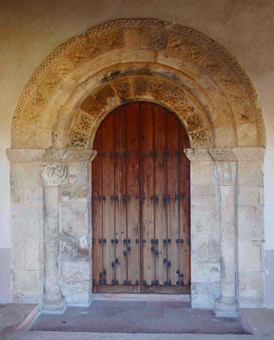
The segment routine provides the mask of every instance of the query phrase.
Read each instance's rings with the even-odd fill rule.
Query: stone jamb
[[[248,284],[260,284],[260,291],[256,293],[255,288],[252,303],[262,307],[264,269],[261,262],[254,269],[249,262],[247,270],[243,270],[242,243],[249,249],[258,247],[263,252],[263,227],[261,223],[256,230],[252,232],[245,244],[241,238],[241,228],[245,228],[245,233],[249,226],[241,218],[242,212],[249,208],[260,209],[262,202],[261,194],[263,186],[262,164],[264,156],[264,148],[228,148],[224,149],[186,149],[185,154],[191,162],[191,212],[194,205],[199,206],[205,205],[219,207],[220,219],[217,211],[216,220],[210,222],[213,227],[209,234],[199,231],[195,233],[195,222],[192,215],[191,225],[192,251],[191,268],[197,269],[197,273],[192,277],[192,307],[211,307],[214,299],[220,297],[216,304],[216,311],[217,315],[227,316],[236,315],[239,301],[240,306],[247,306],[248,302],[246,298],[247,290],[245,286],[247,280],[253,280]],[[60,287],[61,293],[69,304],[78,305],[89,305],[91,297],[91,244],[85,244],[91,240],[91,221],[90,198],[91,193],[90,170],[88,166],[96,155],[96,151],[91,150],[15,149],[8,149],[7,155],[11,163],[11,187],[17,189],[20,184],[24,190],[36,186],[41,192],[43,166],[51,168],[57,165],[68,168],[69,176],[63,179],[63,183],[53,182],[57,187],[50,186],[47,188],[59,188],[58,192],[61,198],[57,205],[61,204],[61,211],[66,205],[88,207],[87,214],[86,235],[73,235],[85,245],[80,245],[79,250],[86,272],[76,278],[76,288],[72,286],[66,286],[66,269],[73,265],[69,258],[62,259],[62,254],[58,256],[58,271],[61,283]],[[215,233],[218,241],[218,234],[222,228],[222,220],[229,209],[229,219],[234,222],[229,227],[235,230],[234,250],[235,254],[235,279],[229,282],[232,293],[231,299],[235,299],[231,306],[222,298],[223,290],[220,286],[220,276],[224,281],[226,277],[221,274],[223,269],[219,267],[217,259],[222,256],[217,246],[213,259],[212,257],[206,262],[195,262],[196,249],[201,240],[208,239]],[[30,201],[29,197],[17,197],[13,192],[13,199],[17,203],[11,207],[11,214],[20,218],[20,222],[11,222],[13,234],[17,233],[19,224],[28,213],[26,203]],[[40,256],[41,252],[41,244],[32,255],[40,260],[34,273],[37,277],[39,288],[44,281],[44,276],[41,272],[44,256]],[[37,301],[26,299],[27,294],[32,295],[31,291],[28,287],[13,299],[19,302],[28,301],[42,303],[43,292],[37,295]],[[23,264],[24,268],[12,266],[15,273],[15,291],[21,291],[20,280],[20,275],[27,272],[28,265]],[[227,189],[236,202],[228,206],[222,203],[227,196]],[[86,187],[84,197],[75,196],[75,189]],[[86,164],[85,177],[79,175],[79,166],[83,168],[83,164]],[[45,197],[40,198],[39,208],[45,204],[47,194],[45,191]],[[200,294],[204,294],[206,298],[202,304],[197,303]],[[246,190],[255,190],[256,196],[246,196]],[[17,248],[18,244],[14,244],[13,254],[17,256]],[[200,282],[199,275],[205,275],[205,282]],[[44,219],[39,228],[44,229],[46,225]],[[63,225],[63,217],[61,212],[61,228],[68,227]],[[259,209],[258,215],[260,219],[263,211]],[[38,168],[32,173],[28,170]],[[215,272],[214,280],[210,275]],[[37,237],[34,242],[40,243]],[[23,222],[19,228],[25,227]],[[63,238],[59,243],[62,247]],[[23,286],[30,283],[22,282]],[[19,211],[16,204],[21,206]],[[84,292],[84,299],[80,299]],[[259,261],[257,256],[254,260]],[[198,273],[201,266],[202,271]]]
[[[96,150],[64,150],[42,149],[7,149],[7,155],[11,165],[11,183],[12,199],[15,203],[11,205],[11,225],[12,235],[13,252],[13,262],[12,269],[14,280],[14,293],[13,298],[14,302],[23,302],[38,303],[44,311],[62,312],[66,304],[62,296],[66,294],[59,288],[62,280],[60,248],[61,242],[59,238],[62,233],[62,215],[60,215],[62,202],[60,200],[61,182],[68,184],[66,170],[83,163],[87,164],[86,181],[81,185],[86,187],[86,191],[90,198],[90,163],[96,155]],[[34,249],[29,260],[37,262],[35,269],[29,267],[28,263],[24,263],[25,255],[22,251],[27,253],[27,249],[21,249],[22,244],[26,242],[28,231],[32,225],[36,227],[31,233],[31,239]],[[86,226],[88,231],[86,238],[91,240],[91,217],[90,202],[87,198],[85,203],[87,214]],[[31,198],[29,192],[34,186],[39,188],[39,205],[37,209],[33,202],[29,203]],[[34,213],[38,208],[41,212],[38,229],[36,225],[38,221],[28,222],[27,215],[36,217]],[[91,245],[88,244],[88,261],[89,275],[91,275]],[[90,304],[90,285],[86,289],[86,296],[89,296],[85,305]],[[35,288],[30,288],[35,284],[27,279],[28,275],[35,278],[31,280],[37,283]],[[31,289],[41,292],[38,295],[31,293]],[[77,181],[77,174],[73,174],[73,182]],[[18,234],[23,236],[17,242]],[[28,299],[27,294],[33,296]],[[38,198],[35,195],[35,203]],[[27,211],[31,208],[31,213]],[[47,253],[49,249],[50,257]],[[69,299],[65,296],[69,304]],[[26,189],[28,194],[26,198]]]
[[[245,208],[259,209],[263,203],[262,195],[263,189],[263,180],[262,165],[265,151],[263,147],[257,147],[255,148],[235,148],[213,149],[185,149],[185,154],[191,162],[191,208],[196,203],[197,197],[195,194],[196,182],[202,178],[206,171],[206,166],[207,162],[213,161],[214,172],[211,178],[212,174],[208,170],[208,174],[201,184],[209,185],[215,182],[219,188],[220,198],[220,231],[226,239],[230,229],[230,239],[228,243],[234,250],[226,251],[227,240],[222,241],[220,257],[222,257],[220,278],[221,288],[220,295],[215,303],[215,313],[219,316],[238,316],[238,304],[242,307],[249,307],[255,304],[261,308],[263,299],[264,271],[263,265],[260,254],[263,254],[263,226],[258,221],[258,225],[254,225],[254,230],[248,231],[250,224],[241,217],[242,211]],[[192,209],[191,222],[192,251],[191,268],[193,268],[197,248],[201,249],[201,244],[197,242],[194,234],[196,219]],[[243,233],[251,233],[251,236],[256,236],[246,241],[248,249],[259,247],[260,251],[255,255],[243,253],[241,236],[243,239]],[[192,307],[199,307],[196,303],[196,292],[198,284],[193,281],[193,277],[197,276],[196,268],[192,277]],[[247,267],[241,263],[246,261],[250,256],[255,258],[257,265],[255,269],[249,261],[248,266],[252,268],[245,270],[241,269]],[[248,292],[248,286],[254,287],[252,292],[254,296],[253,300],[249,303],[247,298]],[[262,221],[263,210],[256,210],[257,215],[254,217]],[[241,192],[241,188],[249,191],[244,195]],[[227,261],[231,259],[229,266],[230,270],[227,270]],[[201,176],[197,176],[197,168]],[[259,292],[255,291],[259,284]],[[250,198],[249,190],[253,194]],[[197,299],[201,300],[199,293]],[[209,288],[205,285],[204,290]],[[247,173],[243,172],[247,169]],[[247,281],[249,278],[251,282]]]

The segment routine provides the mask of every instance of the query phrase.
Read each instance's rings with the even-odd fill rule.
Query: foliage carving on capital
[[[186,148],[188,149],[184,149],[184,153],[189,160],[190,161],[212,161],[212,159],[210,156],[208,152],[208,149],[196,149]]]
[[[67,175],[67,168],[65,165],[57,164],[45,164],[41,176],[43,180],[43,184],[46,186],[57,186],[61,184],[66,177]]]

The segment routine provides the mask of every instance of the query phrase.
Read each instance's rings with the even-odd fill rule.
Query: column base
[[[216,317],[232,317],[234,318],[239,316],[238,306],[235,300],[234,302],[225,301],[221,298],[219,298],[215,300],[214,313]]]
[[[59,313],[61,314],[66,310],[67,306],[65,299],[62,297],[57,298],[59,299],[51,300],[46,300],[45,298],[42,304],[42,312],[51,313]]]

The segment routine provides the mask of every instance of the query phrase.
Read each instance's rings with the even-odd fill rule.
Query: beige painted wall
[[[9,249],[9,163],[5,155],[5,150],[10,147],[10,138],[11,120],[20,95],[31,74],[51,51],[71,37],[81,33],[89,28],[112,19],[136,17],[149,17],[168,20],[192,27],[200,31],[217,41],[230,51],[245,68],[258,92],[260,104],[263,110],[267,131],[267,148],[265,164],[265,230],[267,263],[273,264],[274,254],[274,182],[272,173],[274,168],[274,58],[274,0],[268,0],[125,0],[55,0],[2,0],[0,4],[0,114],[0,242],[0,249]],[[0,267],[0,302],[4,302],[9,300],[8,288],[6,283],[1,284],[1,272],[5,269]],[[268,276],[268,284],[274,285],[274,268],[267,268]],[[274,297],[269,288],[267,305],[274,307]],[[3,263],[7,268],[7,260]]]

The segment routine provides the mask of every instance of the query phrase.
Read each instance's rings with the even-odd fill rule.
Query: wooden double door
[[[93,229],[92,240],[93,292],[103,292],[190,293],[190,179],[189,162],[182,151],[190,145],[185,129],[174,113],[158,105],[147,102],[134,102],[121,106],[109,114],[103,121],[97,131],[93,147],[98,153],[92,164],[92,223]]]

